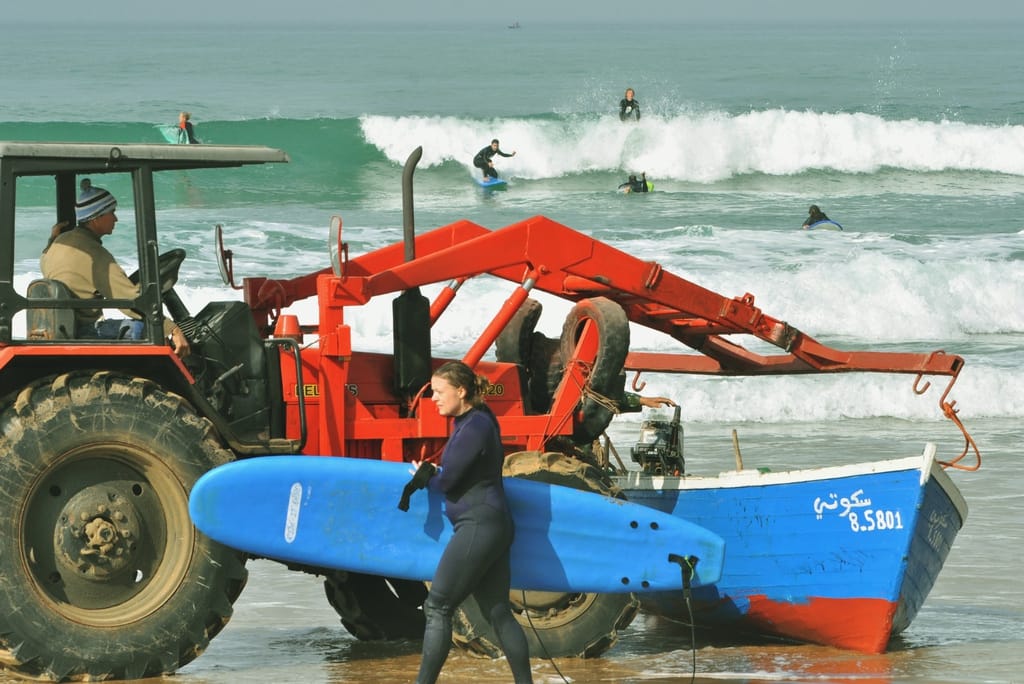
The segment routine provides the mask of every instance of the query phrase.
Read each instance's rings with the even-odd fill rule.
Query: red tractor
[[[332,224],[331,263],[318,271],[284,280],[247,276],[240,285],[244,298],[207,303],[199,312],[190,312],[174,289],[185,253],[182,249],[159,250],[155,174],[289,161],[285,152],[265,147],[81,144],[0,142],[0,535],[0,664],[37,679],[140,678],[172,672],[197,656],[226,623],[246,580],[245,555],[214,543],[197,532],[188,518],[188,491],[203,472],[233,459],[290,453],[406,461],[437,457],[450,429],[423,391],[441,359],[432,353],[431,333],[465,280],[485,274],[508,281],[508,295],[461,358],[489,378],[494,391],[487,401],[499,419],[509,455],[506,473],[616,494],[615,487],[589,456],[588,447],[605,429],[623,402],[625,370],[737,375],[871,371],[957,376],[964,362],[956,355],[839,351],[755,308],[753,296],[724,297],[542,216],[494,230],[463,220],[416,236],[412,227],[411,188],[417,153],[405,167],[406,233],[404,242],[356,256],[350,255],[337,219]],[[79,181],[88,174],[97,184],[131,186],[140,291],[135,299],[104,301],[104,307],[133,310],[145,323],[145,340],[76,339],[73,312],[96,303],[76,298],[59,282],[42,279],[15,288],[15,276],[32,270],[45,241],[37,216],[29,226],[17,195],[54,197],[54,220],[72,220]],[[638,602],[631,595],[549,594],[517,595],[516,606],[552,656],[601,654],[636,613]],[[324,576],[327,597],[349,631],[363,639],[421,637],[423,584],[320,568],[292,568]],[[394,354],[360,351],[345,312],[383,295],[393,297]],[[528,296],[534,288],[574,302],[557,341],[534,332],[541,306]],[[470,607],[460,614],[456,640],[472,649],[491,654],[495,648]],[[661,331],[675,350],[657,353],[629,352],[630,324]],[[163,338],[164,309],[191,340],[192,355],[180,361]],[[783,350],[775,356],[757,355],[725,337],[737,334],[751,335]],[[315,297],[319,317],[307,323],[282,310]],[[233,262],[218,228],[219,261],[225,282],[233,284]],[[418,288],[447,283],[431,303]],[[497,361],[482,360],[493,345]]]

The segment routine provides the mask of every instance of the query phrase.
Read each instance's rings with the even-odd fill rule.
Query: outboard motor
[[[661,415],[642,421],[639,440],[631,449],[632,460],[640,465],[644,473],[656,475],[682,475],[684,471],[683,444],[683,431],[680,423],[681,407],[676,405],[670,420],[659,419]]]

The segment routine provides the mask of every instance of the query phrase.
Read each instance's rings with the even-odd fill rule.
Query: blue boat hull
[[[931,589],[967,514],[967,506],[953,482],[934,460],[934,446],[929,444],[922,456],[871,463],[775,473],[752,470],[724,473],[717,478],[652,476],[634,472],[617,480],[629,499],[678,516],[721,535],[727,544],[723,577],[716,585],[694,590],[696,624],[874,653],[884,652],[891,637],[910,625]],[[644,609],[674,619],[689,620],[682,597],[670,592],[642,596]]]

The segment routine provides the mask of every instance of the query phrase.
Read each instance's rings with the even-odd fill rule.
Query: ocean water
[[[1024,362],[1024,99],[1013,86],[1024,77],[1021,25],[661,26],[451,26],[200,26],[136,27],[103,37],[59,24],[0,27],[3,94],[0,98],[0,140],[162,141],[157,127],[190,110],[199,138],[209,143],[272,145],[290,153],[290,165],[183,174],[159,180],[157,209],[163,248],[181,246],[189,252],[178,288],[188,306],[238,296],[219,282],[211,226],[222,223],[237,275],[291,277],[327,266],[327,226],[339,214],[353,255],[402,239],[401,169],[416,146],[424,149],[415,177],[415,223],[419,232],[467,218],[493,230],[541,214],[730,297],[752,292],[759,307],[831,346],[861,350],[943,351],[963,355],[966,365],[950,395],[983,455],[980,471],[953,473],[971,508],[967,522],[920,616],[885,656],[869,657],[813,647],[707,647],[697,651],[697,671],[706,681],[1019,682],[1024,586],[1017,568],[1022,541]],[[947,460],[961,451],[964,439],[937,406],[943,380],[922,397],[913,394],[913,377],[860,374],[766,378],[694,378],[648,374],[646,392],[671,396],[683,406],[688,470],[706,475],[731,468],[731,429],[738,429],[747,465],[808,466],[912,455],[931,440]],[[412,680],[417,644],[365,645],[346,635],[313,579],[259,562],[227,628],[176,682]],[[689,681],[688,631],[644,616],[603,659],[558,664],[573,681]],[[461,356],[508,294],[509,284],[484,277],[465,286],[431,341],[438,356]],[[390,300],[349,313],[357,348],[391,350]],[[495,162],[509,190],[484,193],[471,182],[471,157],[494,137],[517,156]],[[52,222],[46,192],[29,185],[18,195],[19,225],[38,224],[41,244]],[[451,681],[502,680],[505,665],[457,655],[445,670]],[[38,243],[18,238],[19,289],[38,274]],[[557,337],[569,304],[538,295],[545,307],[538,330]],[[812,202],[845,227],[842,232],[799,230]],[[617,103],[626,87],[634,88],[644,116],[637,125],[618,122]],[[636,438],[639,415],[619,417],[609,432],[623,453]],[[614,190],[629,174],[643,171],[656,186],[648,195],[622,195]],[[666,340],[646,329],[632,330],[633,350],[663,350]],[[125,223],[107,242],[116,255],[134,251]],[[305,323],[316,320],[315,302],[293,306]],[[554,669],[540,661],[537,677],[558,682]],[[130,197],[129,189],[109,184],[116,196]]]

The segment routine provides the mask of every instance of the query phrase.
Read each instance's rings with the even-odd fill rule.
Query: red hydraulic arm
[[[830,348],[783,321],[770,317],[754,305],[754,295],[727,298],[664,270],[659,264],[639,259],[545,217],[535,217],[492,232],[465,221],[431,231],[416,239],[416,260],[403,263],[399,244],[357,258],[338,294],[357,304],[382,294],[451,279],[464,279],[486,272],[520,284],[530,274],[536,274],[535,288],[574,301],[593,296],[605,296],[621,305],[632,322],[663,332],[699,353],[631,353],[626,363],[629,369],[672,372],[742,375],[868,371],[925,374],[956,375],[964,362],[959,356],[942,353],[856,352]],[[754,353],[722,336],[746,333],[784,350],[782,354],[767,356]]]
[[[831,348],[783,321],[761,312],[750,293],[730,298],[714,292],[667,271],[654,261],[644,261],[545,217],[537,216],[494,231],[464,220],[415,237],[415,260],[405,261],[404,245],[398,243],[360,256],[344,263],[342,276],[332,278],[331,306],[363,305],[373,297],[440,282],[456,283],[486,273],[573,301],[599,296],[618,302],[631,322],[662,332],[693,351],[631,352],[624,363],[627,370],[724,375],[771,375],[807,373],[874,372],[917,374],[916,391],[923,375],[944,375],[951,378],[940,404],[947,415],[956,411],[944,400],[964,364],[960,356],[937,351],[931,353],[847,351]],[[264,282],[259,289],[277,292],[276,306],[316,294],[315,281],[320,272],[271,286]],[[767,355],[753,352],[725,336],[747,334],[781,349],[780,353]],[[478,359],[512,312],[501,312],[469,356]],[[431,314],[433,322],[454,295],[454,288],[445,291]]]

